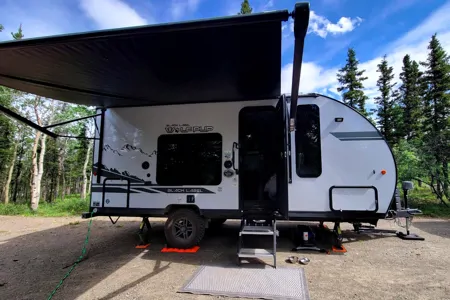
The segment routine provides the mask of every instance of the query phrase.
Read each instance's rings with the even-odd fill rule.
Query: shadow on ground
[[[448,220],[431,220],[423,221],[419,219],[419,220],[415,219],[417,220],[414,220],[412,225],[417,228],[430,234],[438,236],[444,238],[450,238],[450,221]],[[414,228],[411,228],[411,232],[414,232]]]
[[[54,299],[75,299],[94,287],[119,269],[137,258],[143,261],[133,262],[141,267],[145,260],[152,260],[152,267],[141,275],[135,276],[136,280],[122,284],[118,283],[117,288],[110,291],[100,299],[107,300],[125,294],[135,286],[171,268],[173,264],[228,266],[235,266],[239,225],[239,221],[228,221],[221,227],[217,229],[208,229],[200,249],[197,253],[160,253],[161,249],[165,246],[164,229],[163,221],[151,221],[153,227],[150,247],[144,250],[134,248],[138,241],[137,231],[139,223],[135,221],[122,221],[114,225],[105,220],[95,219],[93,223],[86,259],[81,262],[56,294]],[[46,299],[51,292],[81,254],[81,250],[87,230],[87,222],[83,222],[73,225],[67,225],[34,232],[9,239],[4,239],[0,244],[0,293],[3,299]],[[296,245],[292,242],[293,230],[299,222],[279,224],[280,236],[278,240],[278,251],[289,252]],[[355,235],[355,239],[366,239],[366,235]],[[270,237],[266,246],[271,247]],[[421,224],[426,232],[426,224]]]

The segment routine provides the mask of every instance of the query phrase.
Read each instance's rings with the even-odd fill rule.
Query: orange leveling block
[[[194,246],[193,248],[187,249],[172,248],[164,247],[161,251],[161,252],[170,253],[195,253],[201,248],[198,246]]]

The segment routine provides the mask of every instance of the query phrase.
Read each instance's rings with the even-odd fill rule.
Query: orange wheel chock
[[[334,252],[345,253],[347,252],[346,248],[342,245],[341,244],[340,248],[338,248],[334,246],[332,247],[332,251]]]
[[[195,246],[195,247],[188,249],[186,249],[170,248],[164,247],[161,251],[161,252],[170,253],[196,253],[199,249],[200,248],[199,246]]]

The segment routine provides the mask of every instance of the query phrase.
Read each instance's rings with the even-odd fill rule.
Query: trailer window
[[[296,151],[296,171],[298,176],[312,178],[320,176],[322,172],[321,149],[320,124],[320,118],[319,107],[315,105],[306,104],[308,105],[300,105],[297,107],[295,139]]]
[[[222,178],[222,136],[218,133],[200,134],[174,134],[162,135],[158,138],[156,182],[160,185],[167,185],[171,186],[178,185],[220,185]]]

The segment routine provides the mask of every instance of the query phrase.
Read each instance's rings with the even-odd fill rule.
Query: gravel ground
[[[450,299],[450,221],[415,218],[412,231],[424,237],[426,241],[404,241],[388,235],[359,235],[350,231],[350,226],[343,224],[345,248],[349,251],[343,255],[329,255],[316,253],[296,254],[309,257],[311,261],[305,268],[311,299]],[[53,298],[54,299],[215,299],[219,297],[201,296],[177,293],[177,291],[201,264],[227,265],[235,263],[238,223],[233,221],[225,223],[219,231],[208,231],[197,254],[160,253],[164,244],[163,219],[151,219],[154,230],[151,246],[147,250],[135,249],[139,219],[132,218],[122,219],[114,226],[106,218],[94,218],[87,259],[80,263]],[[0,299],[46,299],[75,260],[79,257],[87,228],[87,221],[76,218],[57,218],[11,217],[0,216]],[[279,266],[284,265],[293,245],[287,237],[292,224],[280,224],[281,235],[279,239],[278,256]],[[381,221],[379,228],[397,229],[391,221]]]

